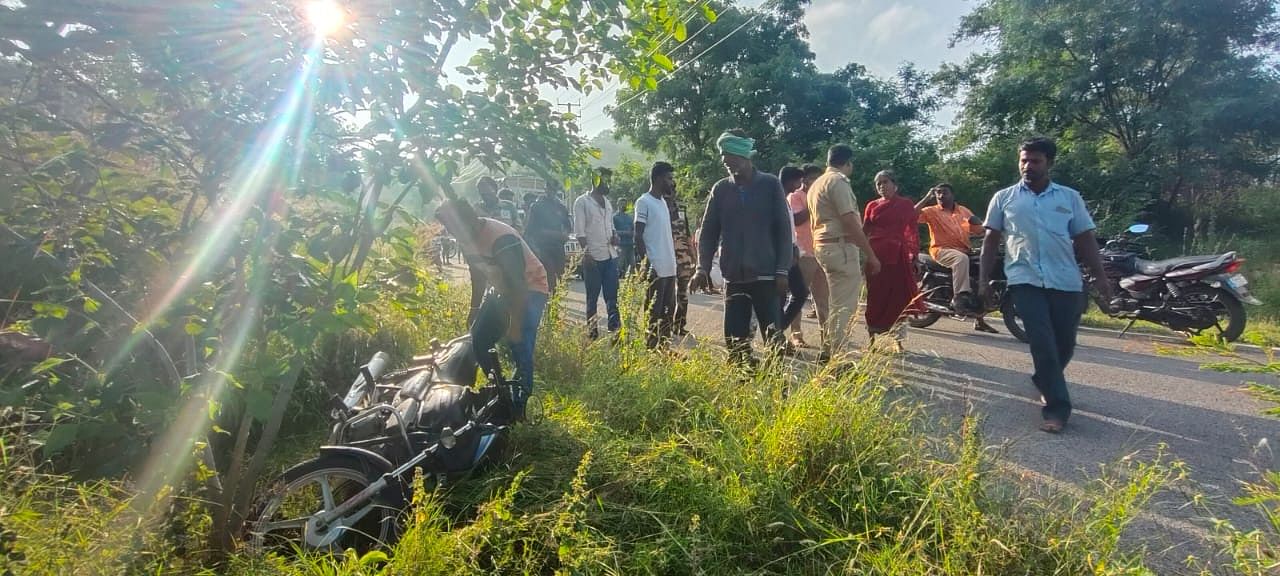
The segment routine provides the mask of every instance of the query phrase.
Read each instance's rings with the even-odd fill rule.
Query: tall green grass
[[[209,573],[238,575],[477,574],[1132,574],[1144,573],[1144,550],[1125,547],[1120,535],[1154,493],[1176,477],[1180,469],[1161,458],[1121,463],[1083,496],[1043,494],[1012,482],[999,471],[971,416],[940,433],[917,405],[895,393],[889,357],[872,356],[840,374],[771,358],[757,374],[746,374],[728,365],[721,350],[708,345],[664,355],[643,350],[638,286],[626,285],[623,338],[618,344],[588,341],[554,301],[539,340],[539,379],[535,395],[544,407],[540,422],[516,427],[503,457],[465,481],[434,491],[417,489],[401,540],[388,550],[364,555],[238,556],[225,566],[201,567],[184,557],[159,522],[148,524],[130,515],[127,485],[91,484],[92,498],[73,499],[87,487],[56,478],[34,482],[7,456],[0,493],[0,526],[17,533],[15,572],[36,574]],[[1267,565],[1250,545],[1260,539],[1240,536],[1232,549],[1240,566]]]
[[[917,406],[889,395],[888,358],[874,357],[839,375],[828,370],[800,369],[774,359],[753,376],[728,366],[720,350],[706,346],[668,355],[646,352],[640,343],[636,286],[631,286],[622,343],[590,342],[553,307],[539,344],[540,392],[546,419],[514,430],[511,453],[500,466],[443,492],[418,494],[406,534],[386,558],[240,559],[233,569],[236,574],[553,574],[1042,574],[1119,573],[1140,567],[1142,554],[1118,546],[1120,529],[1167,478],[1168,466],[1159,462],[1127,471],[1128,482],[1102,487],[1089,507],[1065,508],[1059,501],[1025,500],[998,480],[971,418],[955,433],[934,441],[922,433],[927,422]]]

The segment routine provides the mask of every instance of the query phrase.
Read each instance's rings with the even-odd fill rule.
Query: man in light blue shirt
[[[1000,244],[1005,246],[1004,270],[1009,286],[1008,294],[1024,324],[1034,364],[1033,382],[1044,400],[1042,431],[1060,433],[1072,411],[1064,371],[1073,354],[1079,322],[1086,304],[1078,261],[1086,264],[1095,278],[1105,279],[1092,219],[1078,191],[1051,181],[1049,174],[1057,153],[1056,143],[1046,138],[1033,138],[1022,143],[1019,152],[1020,183],[995,193],[990,203],[985,224],[987,230],[981,253],[980,286],[988,302],[993,294],[990,279],[998,264]],[[1112,297],[1109,284],[1103,281],[1095,284],[1103,302],[1109,303]]]

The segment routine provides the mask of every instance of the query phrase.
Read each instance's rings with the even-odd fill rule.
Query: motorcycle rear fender
[[[1227,279],[1227,275],[1219,275],[1207,276],[1203,281],[1204,283],[1212,287],[1221,289],[1230,294],[1238,300],[1244,303],[1252,305],[1260,305],[1264,303],[1252,295],[1248,291],[1247,287],[1238,288],[1232,285]]]

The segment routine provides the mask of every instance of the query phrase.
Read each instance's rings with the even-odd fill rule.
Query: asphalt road
[[[1243,390],[1247,375],[1202,371],[1199,364],[1206,359],[1157,354],[1157,344],[1148,336],[1131,334],[1120,340],[1114,332],[1082,330],[1076,355],[1067,372],[1075,411],[1065,433],[1052,436],[1036,430],[1040,421],[1038,394],[1028,379],[1033,365],[1025,345],[1005,334],[991,335],[974,332],[970,324],[944,319],[928,329],[910,330],[906,342],[908,353],[898,357],[895,371],[905,384],[906,391],[925,403],[938,426],[954,426],[966,412],[980,416],[982,436],[998,463],[1013,479],[1073,498],[1107,466],[1132,455],[1151,457],[1160,445],[1169,457],[1185,462],[1190,481],[1180,489],[1161,492],[1126,536],[1131,541],[1143,541],[1160,573],[1180,573],[1187,554],[1206,557],[1211,514],[1228,518],[1241,527],[1262,526],[1263,519],[1254,511],[1231,504],[1231,499],[1241,494],[1239,481],[1257,479],[1258,470],[1280,468],[1280,458],[1268,444],[1280,440],[1280,420],[1261,415],[1267,405]],[[723,306],[719,296],[693,295],[689,330],[697,337],[720,342]],[[573,282],[565,304],[569,310],[583,311],[583,283]],[[810,343],[817,343],[817,321],[805,319],[804,332]],[[1189,493],[1203,493],[1203,504],[1189,506]]]

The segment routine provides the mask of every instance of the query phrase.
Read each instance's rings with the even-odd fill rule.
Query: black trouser
[[[751,321],[753,310],[765,341],[771,345],[781,345],[783,341],[783,333],[779,326],[781,307],[776,283],[773,279],[747,282],[726,282],[724,318],[724,333],[732,361],[738,362],[749,361],[751,354]]]
[[[559,281],[565,270],[566,260],[563,244],[557,245],[539,245],[531,246],[536,256],[543,265],[547,275],[549,292],[550,294],[554,295]]]
[[[789,296],[784,307],[780,308],[781,312],[780,330],[785,331],[800,315],[809,296],[810,291],[799,265],[798,256],[789,272]],[[783,298],[778,298],[781,305]]]
[[[1013,300],[1018,315],[1023,321],[1034,365],[1033,383],[1044,397],[1046,404],[1042,410],[1042,416],[1047,419],[1056,419],[1065,423],[1072,409],[1064,372],[1073,355],[1079,323],[1086,304],[1085,295],[1080,292],[1068,292],[1025,285],[1014,285],[1009,287],[1009,295]]]
[[[675,302],[676,276],[658,277],[651,272],[649,279],[649,286],[646,293],[646,300],[649,316],[647,338],[647,344],[648,348],[654,348],[669,341],[672,333]]]

